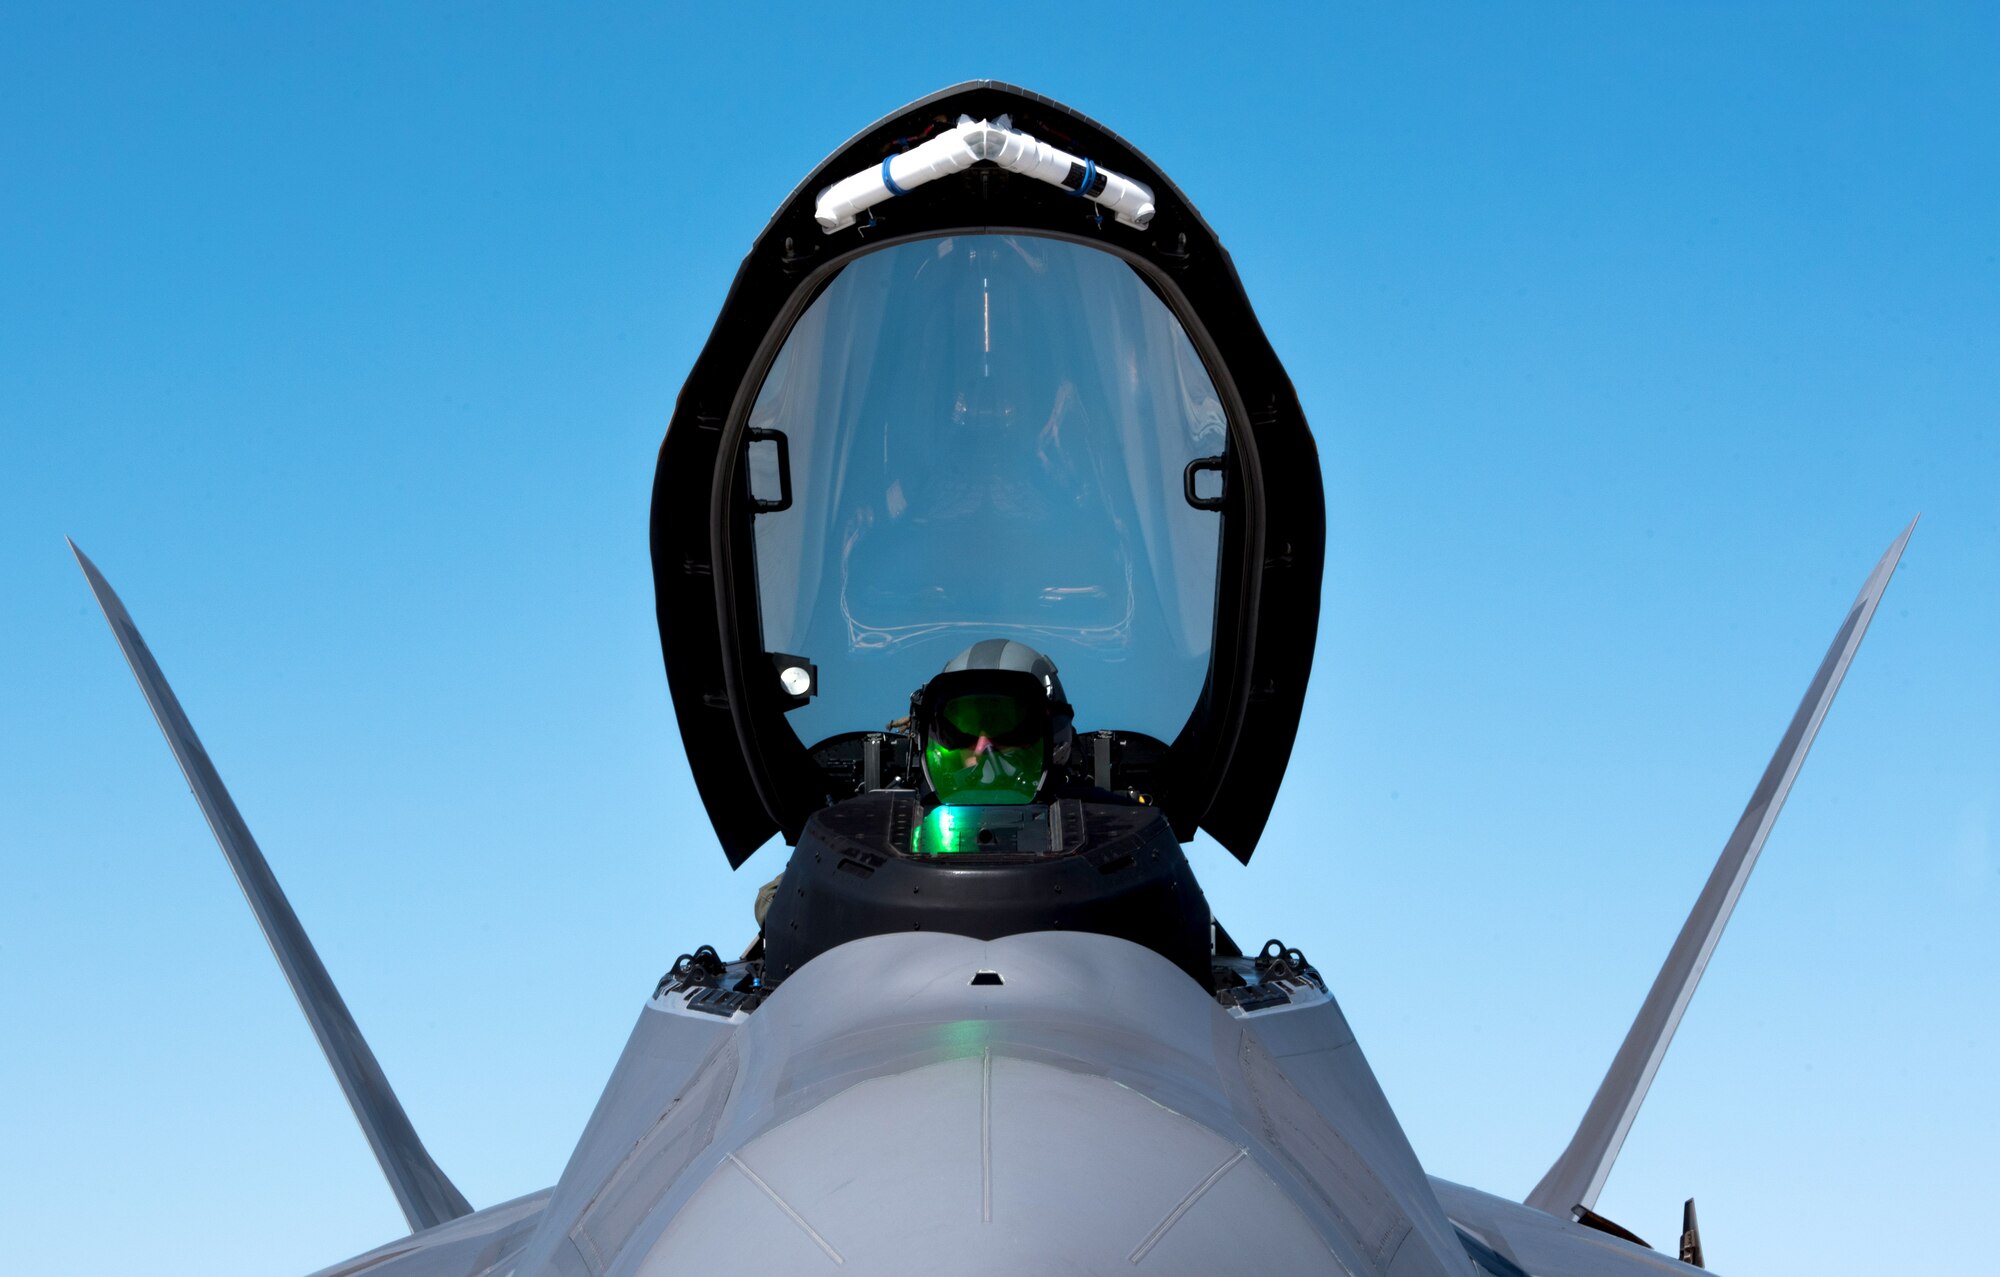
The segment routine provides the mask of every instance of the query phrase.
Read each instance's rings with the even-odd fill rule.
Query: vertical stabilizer
[[[171,749],[364,1132],[413,1231],[470,1213],[471,1207],[429,1155],[335,987],[161,671],[120,600],[92,562],[71,541],[70,545]]]
[[[1593,1208],[1640,1106],[1817,731],[1859,645],[1915,525],[1914,519],[1882,557],[1854,602],[1785,733],[1569,1145],[1525,1200],[1527,1204],[1565,1219]]]

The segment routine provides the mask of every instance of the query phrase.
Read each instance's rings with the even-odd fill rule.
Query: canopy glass
[[[817,697],[790,713],[791,727],[806,745],[845,732],[880,729],[906,713],[911,693],[964,647],[985,638],[1010,637],[1040,649],[1058,664],[1080,729],[1113,728],[1173,740],[1196,703],[1209,666],[1221,515],[1186,500],[1183,475],[1192,460],[1222,456],[1228,433],[1219,394],[1180,323],[1135,270],[1117,255],[1069,241],[1021,235],[960,235],[900,243],[852,261],[833,278],[795,324],[764,380],[750,415],[750,492],[763,508],[753,525],[764,648],[808,658],[818,666]]]

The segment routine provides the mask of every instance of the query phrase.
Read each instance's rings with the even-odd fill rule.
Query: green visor
[[[1032,801],[1042,786],[1050,745],[1053,711],[1041,679],[1022,671],[966,670],[939,674],[924,688],[919,702],[926,774],[939,799],[946,804],[1018,804]]]

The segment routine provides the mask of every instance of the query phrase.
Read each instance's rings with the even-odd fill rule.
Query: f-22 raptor
[[[691,944],[651,990],[594,1113],[552,1188],[475,1210],[426,1151],[129,615],[89,559],[76,555],[413,1231],[323,1272],[325,1277],[660,1277],[684,1274],[1347,1274],[1353,1277],[1620,1277],[1701,1270],[1703,1246],[1690,1204],[1679,1245],[1662,1254],[1593,1209],[1640,1104],[1909,537],[1898,536],[1855,600],[1570,1143],[1520,1202],[1427,1175],[1322,975],[1299,949],[1276,940],[1245,951],[1211,912],[1182,849],[1200,830],[1249,863],[1291,754],[1312,661],[1325,544],[1320,465],[1299,402],[1215,234],[1166,175],[1118,135],[1058,103],[1004,84],[973,81],[925,98],[866,128],[809,174],[755,240],[680,397],[658,458],[650,542],[667,679],[694,780],[732,868],[776,835],[792,849],[783,874],[758,894],[756,938],[734,958]]]

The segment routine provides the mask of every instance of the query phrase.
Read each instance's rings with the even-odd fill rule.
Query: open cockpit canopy
[[[791,469],[789,508],[752,513],[757,594],[766,650],[807,655],[817,666],[818,695],[789,714],[790,728],[806,744],[901,718],[915,689],[973,641],[1014,637],[1053,658],[1088,727],[1115,727],[1171,741],[1194,708],[1208,670],[1221,513],[1188,504],[1182,487],[1188,465],[1226,454],[1226,417],[1202,362],[1171,312],[1124,261],[1087,245],[1020,235],[967,234],[903,241],[854,260],[835,275],[789,331],[750,410],[752,501],[782,495],[781,456]]]
[[[1075,712],[1071,769],[1085,782],[1129,781],[1160,805],[1183,838],[1202,826],[1245,861],[1255,845],[1295,736],[1316,624],[1324,519],[1316,455],[1293,393],[1215,237],[1163,175],[1117,137],[1056,104],[1005,86],[978,82],[948,90],[885,119],[834,154],[790,197],[750,252],[675,411],[655,483],[652,542],[661,633],[675,705],[694,776],[732,865],[776,831],[793,840],[811,811],[864,790],[907,782],[910,695],[971,643],[1012,638],[1052,657]],[[982,157],[916,185],[891,167],[926,160],[926,137],[1042,156],[1067,181]],[[829,232],[827,206],[872,172],[874,202]]]

